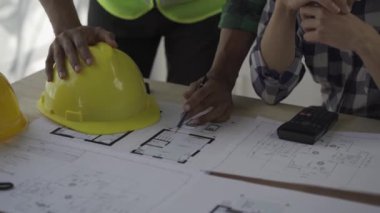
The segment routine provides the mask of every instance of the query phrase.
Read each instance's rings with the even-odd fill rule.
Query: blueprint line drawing
[[[80,211],[86,206],[84,212],[123,212],[122,208],[116,206],[123,203],[131,208],[134,202],[138,202],[144,199],[144,195],[135,192],[131,193],[133,186],[139,184],[131,180],[126,179],[115,180],[115,178],[100,171],[80,170],[73,170],[72,173],[61,177],[56,180],[52,180],[41,178],[27,181],[18,185],[18,190],[9,196],[25,200],[16,207],[17,211],[23,212],[27,212],[32,209],[37,209],[42,212],[58,212],[64,206],[68,207],[73,211]],[[123,184],[117,184],[123,182]]]
[[[86,142],[89,142],[102,145],[111,146],[122,139],[134,131],[128,131],[130,132],[116,134],[106,135],[93,135],[81,133],[64,127],[59,127],[50,132],[50,134],[61,136],[69,138],[73,138],[80,139]]]
[[[220,124],[212,123],[208,123],[205,125],[200,126],[196,123],[191,119],[186,122],[184,127],[186,128],[186,127],[190,129],[196,130],[200,132],[204,132],[213,133],[218,131],[222,126]]]
[[[127,156],[105,150],[103,152],[84,149],[81,143],[61,143],[57,141],[49,141],[33,139],[23,136],[10,145],[0,145],[0,179],[11,180],[15,186],[13,190],[0,192],[0,212],[27,213],[53,212],[96,213],[155,212],[154,210],[187,184],[191,184],[199,174],[192,171],[186,171],[145,160],[132,155]]]
[[[215,139],[213,138],[191,133],[186,133],[178,131],[171,129],[162,129],[157,133],[146,141],[142,143],[139,147],[131,152],[131,153],[151,156],[156,158],[172,160],[182,164],[186,163],[189,158],[195,156],[208,144],[212,143]]]
[[[380,189],[380,185],[376,182],[380,177],[380,143],[375,139],[371,139],[360,134],[346,134],[339,132],[330,132],[313,145],[308,145],[282,140],[277,137],[276,130],[281,123],[263,118],[257,118],[258,125],[256,129],[230,153],[220,165],[215,170],[222,172],[286,182],[298,183],[323,186],[349,190],[378,193]]]
[[[354,213],[363,212],[367,213],[371,212],[376,213],[380,212],[380,206],[370,205],[334,198],[327,196],[323,196],[275,187],[271,187],[259,184],[208,175],[203,175],[195,185],[189,185],[182,190],[179,194],[168,202],[167,205],[162,205],[157,212],[174,213],[199,213],[273,213],[316,213],[327,212]]]
[[[97,150],[106,150],[113,151],[124,154],[128,153],[135,157],[149,159],[157,162],[162,161],[170,163],[174,166],[180,164],[184,167],[188,167],[197,168],[201,170],[210,170],[219,164],[232,149],[254,129],[254,119],[236,116],[231,117],[231,119],[222,123],[209,123],[194,126],[191,119],[185,122],[181,128],[177,128],[173,126],[177,123],[182,110],[180,104],[160,103],[160,107],[162,111],[162,117],[157,123],[148,127],[123,134],[117,135],[88,135],[67,129],[43,117],[36,120],[23,134],[34,138],[59,142],[66,145],[77,145],[86,149]],[[158,133],[164,129],[167,129],[159,136],[167,136],[174,131],[178,134],[171,135],[175,137],[175,141],[170,143],[151,139]],[[180,143],[181,139],[184,142]],[[144,143],[150,141],[149,143]]]
[[[287,207],[281,204],[272,202],[264,201],[257,200],[248,198],[245,194],[241,194],[240,195],[236,200],[232,201],[224,201],[220,204],[216,205],[210,212],[211,213],[279,213],[283,212],[284,208]]]

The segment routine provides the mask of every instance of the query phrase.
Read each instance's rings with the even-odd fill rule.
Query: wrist
[[[352,50],[358,54],[359,55],[361,55],[370,54],[371,50],[374,46],[378,46],[375,44],[380,44],[380,37],[378,33],[375,29],[372,28],[372,26],[365,24],[366,30],[364,31],[361,30],[356,32],[356,38],[358,38],[353,41],[353,45]]]
[[[228,89],[232,91],[233,87],[234,88],[236,80],[238,76],[235,72],[226,72],[226,69],[212,69],[206,74],[208,78],[208,79],[216,81],[225,85]]]
[[[76,28],[82,26],[82,25],[79,21],[78,19],[78,21],[68,22],[61,23],[53,25],[54,34],[56,35],[56,36],[65,31]]]
[[[296,9],[294,9],[288,6],[289,5],[285,3],[286,1],[290,1],[289,0],[285,0],[285,2],[284,1],[282,0],[278,0],[277,2],[276,0],[275,6],[274,13],[278,13],[285,17],[292,18],[296,18],[296,17],[298,10]]]

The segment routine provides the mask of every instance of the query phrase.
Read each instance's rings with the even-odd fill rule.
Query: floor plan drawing
[[[195,125],[192,118],[186,121],[180,129],[176,127],[183,109],[179,104],[160,103],[161,117],[158,122],[145,128],[136,130],[122,134],[108,135],[89,135],[80,133],[63,127],[43,117],[35,120],[23,134],[31,138],[42,138],[46,140],[59,142],[68,145],[73,144],[77,145],[79,144],[85,148],[94,150],[105,149],[149,159],[153,158],[156,161],[165,161],[174,165],[180,164],[184,167],[190,167],[204,170],[208,170],[213,168],[220,163],[230,151],[254,129],[254,119],[245,117],[233,116],[228,121],[221,123],[207,123],[203,125]]]
[[[133,131],[131,131],[124,133],[115,134],[107,135],[93,135],[81,133],[64,127],[59,127],[50,132],[50,134],[71,138],[80,139],[84,141],[108,146],[112,146],[113,145],[120,140],[125,137],[132,132]]]
[[[190,129],[195,130],[199,132],[207,132],[211,133],[213,132],[217,132],[222,126],[221,124],[213,123],[208,123],[204,125],[196,125],[198,124],[194,123],[194,120],[190,119],[185,124],[183,128],[186,129]]]
[[[196,212],[207,213],[303,213],[340,212],[351,213],[364,212],[379,213],[380,206],[368,205],[330,197],[317,195],[293,190],[289,190],[276,187],[271,187],[263,185],[207,175],[200,177],[194,186],[185,187],[178,195],[165,205],[160,207],[158,212],[172,213],[192,213]]]
[[[272,202],[257,200],[251,199],[247,197],[243,194],[241,194],[236,200],[232,201],[225,201],[220,204],[216,205],[210,212],[211,213],[262,213],[266,212],[267,213],[282,213],[285,207],[280,204]]]
[[[196,172],[180,170],[149,162],[144,159],[137,159],[135,155],[127,156],[107,150],[100,152],[84,149],[81,143],[61,143],[57,141],[48,141],[32,139],[24,136],[19,138],[14,144],[0,146],[0,180],[11,180],[15,186],[11,191],[0,191],[0,212],[29,213],[51,212],[96,213],[108,212],[113,213],[138,212],[152,212],[166,200],[185,186],[192,183],[194,177],[199,176]]]
[[[236,148],[216,170],[226,172],[247,176],[270,179],[279,181],[292,182],[330,187],[344,188],[348,190],[369,191],[380,191],[380,185],[376,183],[376,179],[380,179],[380,143],[375,139],[369,139],[358,134],[354,135],[347,135],[343,133],[335,132],[330,132],[314,145],[308,145],[282,140],[277,137],[276,130],[280,123],[265,119],[258,119],[259,126],[240,144]]]
[[[194,156],[202,150],[202,148],[214,141],[214,138],[188,133],[184,133],[180,131],[177,131],[169,129],[163,129],[156,134],[145,142],[140,145],[140,147],[132,151],[132,153],[143,155],[148,155],[157,158],[162,158],[175,161],[179,163],[186,163],[189,158]]]
[[[124,212],[125,208],[121,208],[122,204],[133,210],[139,201],[144,200],[144,196],[138,193],[131,193],[134,187],[137,183],[132,180],[115,180],[115,178],[100,171],[77,170],[56,180],[52,180],[41,178],[24,182],[18,185],[18,190],[9,196],[24,200],[16,207],[16,211],[25,212],[58,212],[63,208],[71,209],[71,211],[96,212],[106,212],[119,213]],[[117,184],[123,182],[123,185]]]

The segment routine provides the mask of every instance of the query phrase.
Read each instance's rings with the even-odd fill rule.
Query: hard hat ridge
[[[89,66],[84,65],[80,73],[75,73],[67,61],[66,65],[68,72],[68,77],[64,80],[59,78],[56,69],[53,82],[46,82],[45,89],[38,103],[39,110],[46,116],[52,120],[60,124],[81,132],[92,134],[109,134],[129,131],[146,127],[158,121],[160,116],[159,110],[158,106],[153,97],[147,94],[142,76],[137,66],[131,58],[124,53],[104,43],[100,43],[95,46],[89,48],[95,60],[93,64]]]

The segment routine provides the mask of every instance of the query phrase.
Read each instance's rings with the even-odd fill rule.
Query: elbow
[[[264,92],[263,94],[262,92],[261,98],[263,102],[269,105],[274,105],[278,104],[281,100],[276,97],[278,96],[267,94],[269,93]]]

